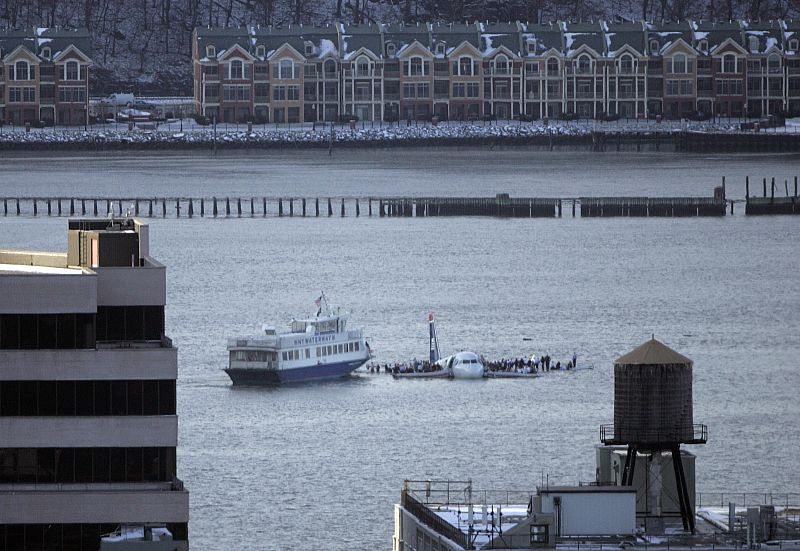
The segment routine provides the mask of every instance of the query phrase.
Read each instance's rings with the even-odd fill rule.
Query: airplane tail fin
[[[439,360],[440,356],[439,351],[438,340],[436,334],[435,323],[433,313],[429,313],[429,337],[430,359],[431,364],[432,364]]]

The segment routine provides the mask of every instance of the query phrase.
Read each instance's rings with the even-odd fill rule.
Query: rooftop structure
[[[99,549],[101,535],[117,530],[171,539],[169,549],[188,549],[188,493],[177,476],[176,453],[178,425],[176,411],[177,351],[165,334],[166,268],[149,255],[148,226],[137,219],[70,219],[67,253],[52,253],[0,250],[0,374],[0,540],[8,550],[42,549],[42,543],[57,549]]]

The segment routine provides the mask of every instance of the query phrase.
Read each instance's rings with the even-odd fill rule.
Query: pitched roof
[[[480,35],[480,44],[479,49],[486,58],[492,55],[501,47],[504,47],[517,56],[521,55],[519,29],[516,23],[479,23]]]
[[[600,22],[588,22],[568,23],[564,22],[563,27],[564,35],[565,55],[569,56],[574,53],[583,46],[589,47],[600,55],[603,55],[606,50],[605,39],[603,35],[603,29]]]
[[[774,47],[781,49],[783,42],[783,31],[778,21],[771,21],[751,22],[743,21],[742,24],[744,39],[743,46],[749,53],[765,53]],[[791,31],[786,33],[788,39],[788,35],[792,35]],[[756,45],[755,49],[751,48],[751,45]]]
[[[706,40],[708,44],[708,50],[701,50],[703,53],[710,54],[714,53],[726,40],[730,39],[739,45],[742,46],[741,33],[741,27],[739,21],[723,22],[718,22],[698,21],[692,23],[693,31],[693,40],[692,44],[699,50],[699,44],[701,40]]]
[[[0,29],[0,50],[6,55],[21,45],[35,55],[41,57],[43,48],[49,47],[51,51],[51,59],[72,45],[88,57],[91,57],[91,43],[90,34],[84,29],[71,29],[39,27],[39,28],[11,29]]]
[[[657,40],[659,44],[658,51],[650,51],[651,54],[659,55],[663,52],[679,39],[683,39],[690,47],[693,43],[693,29],[688,21],[680,22],[663,22],[659,24],[646,24],[648,43],[652,40]]]
[[[436,43],[441,42],[445,42],[445,52],[448,56],[452,50],[465,42],[469,43],[477,49],[480,49],[480,36],[477,24],[461,23],[434,23],[431,27],[431,34],[434,51]]]
[[[429,28],[426,24],[407,25],[405,24],[385,24],[382,26],[384,42],[387,44],[391,43],[395,45],[396,56],[400,55],[404,49],[411,45],[415,41],[432,51]]]
[[[605,35],[607,55],[613,56],[627,45],[643,55],[646,51],[645,35],[643,23],[639,22],[616,22],[612,23],[607,23],[605,27]]]
[[[346,60],[351,58],[353,54],[362,48],[366,49],[373,53],[376,57],[381,58],[385,55],[381,35],[381,30],[379,25],[339,24],[340,40],[340,56]]]
[[[692,360],[684,356],[673,350],[654,338],[615,360],[615,365],[666,365],[677,364],[692,365]]]

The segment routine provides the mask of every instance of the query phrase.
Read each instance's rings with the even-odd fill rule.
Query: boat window
[[[330,355],[334,352],[332,352],[332,347],[330,346],[325,347],[327,348],[327,354]]]
[[[336,347],[338,348],[338,353],[343,353],[343,346],[344,345],[340,344]]]
[[[282,353],[282,360],[285,361],[288,359],[286,350],[283,352]]]
[[[305,351],[305,357],[306,359],[310,358],[310,349],[306,348]]]
[[[316,357],[320,357],[321,356],[320,347],[316,347]]]
[[[359,342],[356,342],[355,345],[355,350],[358,351],[359,351]]]

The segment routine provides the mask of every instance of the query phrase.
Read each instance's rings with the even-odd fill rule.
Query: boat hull
[[[345,376],[364,364],[369,358],[359,359],[359,360],[322,364],[312,366],[278,370],[247,368],[228,368],[224,371],[229,375],[234,385],[275,385],[334,379]]]

